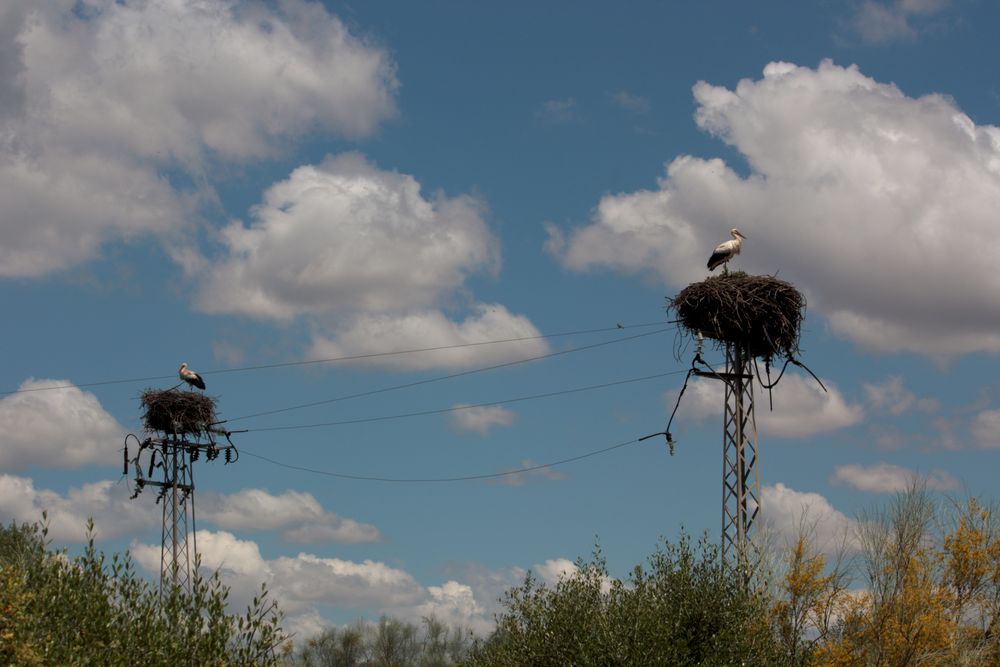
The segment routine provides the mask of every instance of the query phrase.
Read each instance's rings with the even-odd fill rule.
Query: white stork
[[[180,379],[192,386],[196,387],[202,390],[206,388],[204,381],[199,374],[188,368],[188,364],[186,362],[181,364],[178,372]]]
[[[715,249],[707,264],[708,270],[713,270],[721,265],[726,265],[734,256],[739,254],[741,250],[742,240],[747,239],[738,229],[733,228],[730,233],[733,238],[718,245]],[[724,271],[728,271],[728,267],[724,266]]]

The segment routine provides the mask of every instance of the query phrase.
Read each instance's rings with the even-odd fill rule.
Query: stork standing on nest
[[[199,374],[188,368],[188,364],[185,362],[181,364],[178,372],[180,379],[192,386],[205,391],[206,386],[203,379]]]
[[[741,250],[742,240],[747,239],[738,229],[733,228],[730,233],[734,239],[719,244],[715,249],[707,264],[708,270],[713,270],[723,264],[725,274],[728,273],[728,263],[734,256],[739,254]]]

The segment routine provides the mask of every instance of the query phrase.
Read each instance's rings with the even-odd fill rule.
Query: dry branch
[[[798,352],[801,327],[805,309],[805,299],[791,284],[771,276],[754,276],[741,272],[712,276],[701,282],[691,284],[669,301],[668,309],[675,312],[680,323],[692,335],[700,334],[724,344],[729,343],[742,346],[753,356],[769,361],[779,355],[791,358]]]

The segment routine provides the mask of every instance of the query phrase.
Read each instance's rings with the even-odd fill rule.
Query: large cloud
[[[0,50],[0,197],[4,223],[0,228],[0,276],[35,276],[62,269],[94,257],[105,240],[152,232],[168,232],[185,224],[201,197],[212,196],[205,179],[214,162],[258,159],[276,155],[288,141],[316,128],[355,138],[369,134],[394,111],[395,69],[386,52],[355,37],[319,3],[293,0],[271,3],[248,1],[89,0],[85,2],[11,3],[3,11]],[[163,172],[201,185],[177,190]]]
[[[102,406],[92,393],[83,391],[64,380],[40,379],[28,379],[20,385],[19,391],[0,399],[0,469],[15,470],[34,465],[52,468],[74,468],[89,464],[106,465],[120,465],[121,457],[117,452],[122,446],[125,430]]]
[[[769,409],[767,393],[758,386],[755,417],[759,431],[768,436],[787,438],[803,438],[855,425],[863,419],[864,411],[860,405],[848,403],[835,385],[827,379],[825,392],[810,376],[787,371],[772,391],[773,410]],[[724,403],[724,385],[717,380],[698,378],[690,383],[679,408],[679,416],[700,420],[721,416]],[[677,400],[675,394],[670,400]]]
[[[38,489],[31,478],[0,474],[0,518],[4,521],[35,522],[40,520],[43,511],[48,513],[51,538],[59,542],[80,542],[84,540],[86,519],[93,518],[98,538],[105,539],[151,529],[159,525],[161,511],[150,491],[131,499],[131,486],[123,481],[104,480],[70,488],[64,495],[49,489]],[[198,497],[198,518],[200,523],[207,523],[225,529],[247,532],[280,530],[286,542],[308,544],[338,542],[351,544],[376,541],[382,538],[376,527],[346,518],[325,510],[310,493],[287,491],[277,496],[264,490],[250,488],[231,494],[206,493]]]
[[[768,527],[787,542],[793,542],[801,535],[814,539],[817,547],[824,551],[834,552],[842,546],[857,547],[856,523],[841,512],[833,507],[829,500],[819,493],[798,491],[781,483],[761,488],[761,510],[762,516]]]
[[[540,334],[527,318],[513,314],[500,304],[468,304],[464,286],[467,276],[479,272],[494,274],[499,270],[499,244],[482,218],[483,204],[470,196],[424,198],[419,184],[413,176],[379,169],[359,154],[348,153],[295,169],[288,178],[269,187],[250,227],[236,221],[223,231],[224,253],[207,271],[197,303],[206,312],[239,314],[282,322],[304,316],[317,323],[311,353],[314,358],[333,358],[429,347],[459,346],[463,348],[414,356],[372,356],[355,362],[407,369],[466,366],[540,354],[549,348],[540,338],[501,346],[472,346],[487,340],[536,337]],[[456,323],[440,309],[464,304],[470,315]]]
[[[292,614],[301,613],[317,602],[335,602],[345,608],[415,604],[422,601],[424,591],[417,581],[407,572],[373,561],[356,562],[333,558],[321,558],[311,554],[302,553],[294,557],[283,556],[267,561],[254,541],[238,539],[233,533],[198,530],[197,543],[203,567],[210,571],[218,570],[226,582],[233,587],[237,603],[248,598],[265,582],[274,595],[283,602],[283,609]],[[159,545],[134,544],[131,550],[137,561],[152,573],[159,570]]]
[[[319,165],[298,167],[288,178],[268,188],[263,203],[254,209],[255,222],[249,228],[236,221],[223,231],[227,255],[212,268],[199,302],[207,312],[232,312],[263,318],[286,320],[298,315],[328,312],[388,312],[431,306],[460,286],[471,271],[496,271],[499,261],[498,244],[481,217],[481,203],[469,197],[424,199],[413,176],[378,169],[359,154],[351,153],[329,158]]]
[[[407,571],[377,561],[365,560],[360,562],[305,553],[271,559],[264,558],[256,542],[241,539],[228,532],[198,531],[197,542],[203,566],[207,572],[218,570],[224,582],[232,587],[231,604],[240,607],[259,591],[261,583],[265,583],[291,621],[291,625],[314,633],[324,623],[321,617],[322,606],[333,605],[341,609],[372,610],[375,614],[384,613],[415,622],[432,614],[442,620],[471,628],[483,636],[493,628],[492,614],[498,610],[498,599],[503,591],[523,580],[525,570],[516,567],[498,571],[474,566],[461,576],[438,585],[423,585]],[[160,561],[159,546],[135,543],[130,550],[137,561],[150,572],[158,572]],[[563,573],[571,573],[576,567],[564,559],[553,559],[535,567],[545,581],[552,582]]]
[[[432,310],[402,314],[358,315],[345,324],[335,327],[333,339],[321,334],[314,335],[309,357],[319,359],[357,357],[350,363],[406,370],[419,370],[431,368],[465,368],[478,365],[496,364],[543,355],[549,351],[547,343],[540,337],[540,333],[527,317],[513,314],[500,304],[480,304],[473,307],[470,315],[457,323],[441,312]],[[385,354],[387,351],[428,350],[404,355]],[[507,340],[512,342],[482,345],[490,340]]]
[[[199,500],[199,516],[222,529],[248,531],[282,529],[286,540],[297,543],[318,543],[327,542],[356,543],[373,542],[381,539],[381,535],[375,526],[344,518],[325,510],[311,493],[290,491],[275,495],[261,489],[248,488],[233,494],[205,494]]]
[[[65,495],[46,489],[37,489],[32,479],[4,474],[0,478],[0,518],[3,522],[32,523],[41,521],[43,511],[47,512],[49,529],[48,537],[58,543],[73,542],[78,543],[86,540],[86,521],[93,517],[95,524],[95,536],[101,540],[157,526],[161,514],[152,502],[130,501],[128,486],[124,483],[116,483],[106,480],[71,488]]]
[[[591,224],[565,234],[553,228],[547,247],[574,271],[608,267],[625,272],[651,271],[675,287],[705,277],[704,259],[731,227],[738,226],[750,236],[736,265],[755,272],[781,273],[797,282],[836,332],[872,349],[909,350],[940,357],[976,351],[1000,351],[1000,337],[992,314],[1000,310],[999,250],[993,241],[1000,198],[1000,128],[976,125],[948,98],[939,94],[910,99],[893,85],[876,82],[853,67],[843,68],[825,60],[816,70],[783,63],[768,64],[761,80],[742,80],[733,91],[701,82],[694,87],[698,125],[740,151],[752,171],[745,178],[721,161],[682,156],[672,161],[656,190],[604,196]]]

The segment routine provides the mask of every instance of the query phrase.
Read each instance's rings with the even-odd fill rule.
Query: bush
[[[529,573],[522,585],[508,592],[504,600],[506,611],[499,616],[496,632],[475,654],[468,664],[492,667],[526,665],[631,666],[654,665],[784,665],[779,644],[768,626],[768,598],[745,587],[740,576],[721,564],[719,549],[703,538],[696,547],[684,533],[676,544],[664,543],[648,561],[647,567],[635,566],[626,583],[609,577],[606,564],[598,549],[590,562],[579,561],[577,572],[560,580],[553,588],[542,585]]]
[[[306,641],[290,664],[299,667],[445,667],[461,664],[476,641],[471,631],[458,626],[450,627],[433,616],[423,618],[422,626],[383,616],[376,625],[359,621],[351,626],[340,628],[333,627]]]
[[[286,639],[280,627],[281,614],[264,589],[242,617],[226,613],[228,590],[216,574],[207,579],[195,573],[190,594],[176,587],[162,594],[138,573],[128,553],[107,557],[97,550],[91,536],[82,555],[72,558],[48,548],[45,526],[12,524],[0,530],[0,659],[5,664],[32,665],[100,665],[104,666],[165,665],[276,665]],[[92,535],[92,521],[87,530]]]

